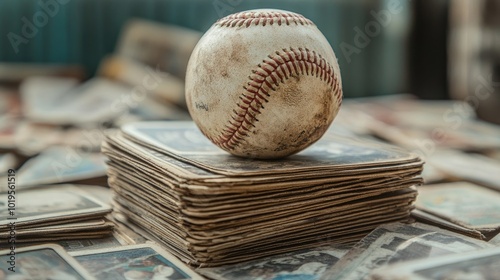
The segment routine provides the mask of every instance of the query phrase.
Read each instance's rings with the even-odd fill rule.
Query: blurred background
[[[49,166],[38,156],[46,153],[51,162],[66,161],[59,177],[45,180],[59,182],[101,176],[105,179],[104,159],[96,155],[106,131],[127,122],[143,120],[176,120],[189,119],[184,98],[184,76],[190,53],[203,33],[219,18],[244,10],[260,8],[278,8],[299,13],[312,20],[328,39],[337,56],[341,69],[345,100],[341,113],[334,123],[355,133],[373,136],[418,151],[425,156],[434,152],[436,147],[457,148],[498,158],[500,113],[500,3],[493,0],[252,0],[1,0],[0,6],[0,115],[0,171],[9,166],[19,167],[28,159],[39,159],[39,166]],[[66,147],[78,149],[78,164],[68,164]],[[53,173],[41,170],[24,173],[33,175],[24,184],[34,184],[41,175]],[[76,165],[87,177],[74,175]],[[71,173],[70,179],[63,178]]]
[[[68,64],[81,66],[87,78],[95,75],[102,59],[115,51],[127,22],[135,18],[147,19],[155,22],[183,27],[202,32],[206,31],[218,18],[243,10],[267,7],[290,10],[302,14],[314,21],[328,39],[337,55],[341,66],[346,97],[357,97],[382,95],[406,92],[427,99],[445,99],[455,96],[462,97],[468,89],[467,76],[491,73],[498,79],[500,30],[498,17],[499,7],[498,1],[490,0],[469,1],[465,0],[393,0],[318,0],[310,1],[290,0],[254,1],[232,0],[78,0],[2,0],[0,4],[0,34],[4,37],[0,42],[0,62],[27,63]]]
[[[5,0],[0,2],[0,34],[4,36],[0,43],[0,62],[10,62],[71,64],[83,66],[87,78],[95,74],[102,59],[115,51],[124,27],[130,19],[139,18],[187,28],[201,32],[205,31],[219,18],[239,11],[266,7],[290,10],[302,14],[314,21],[328,39],[337,55],[341,64],[346,97],[353,97],[381,95],[399,92],[413,92],[429,98],[444,98],[448,97],[446,45],[449,28],[448,18],[451,1],[398,1],[401,7],[376,34],[365,46],[356,46],[354,39],[357,34],[354,28],[358,26],[365,34],[365,26],[376,18],[370,12],[387,11],[391,1],[381,0],[320,0],[314,1],[286,0],[261,1],[221,0],[210,1],[204,0],[69,0],[38,1],[32,0]],[[36,26],[33,36],[13,47],[11,40],[7,40],[7,35],[11,32],[21,36],[26,20]],[[343,42],[361,50],[345,58],[339,45]],[[45,7],[39,3],[54,4],[55,8]]]

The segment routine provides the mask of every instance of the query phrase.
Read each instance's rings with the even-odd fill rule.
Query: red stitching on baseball
[[[237,107],[233,112],[231,119],[225,127],[222,134],[216,139],[213,142],[223,148],[229,149],[233,149],[241,143],[250,131],[251,127],[255,127],[254,123],[258,121],[257,117],[264,108],[263,104],[269,101],[266,97],[270,97],[269,92],[277,90],[272,86],[279,86],[280,83],[284,83],[290,76],[299,75],[304,75],[304,68],[306,74],[317,77],[328,84],[334,92],[339,106],[342,101],[342,95],[338,80],[331,65],[317,53],[306,48],[290,49],[279,51],[265,59],[252,71],[246,86],[243,87],[244,91],[240,97],[241,103],[237,103]]]
[[[263,26],[277,24],[280,26],[283,24],[289,25],[294,22],[297,25],[314,25],[314,23],[300,14],[292,13],[285,13],[274,11],[265,12],[261,11],[254,11],[252,12],[242,12],[230,15],[218,20],[215,24],[222,27],[240,27],[244,26],[248,28],[253,25],[258,26],[258,25]]]

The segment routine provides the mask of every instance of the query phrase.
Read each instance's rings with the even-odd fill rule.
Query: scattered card
[[[434,227],[417,223],[408,225],[399,223],[382,225],[369,234],[358,243],[332,267],[325,273],[323,279],[366,279],[373,270],[382,266],[395,263],[436,256],[447,255],[454,253],[471,251],[494,246],[486,242],[478,240]]]
[[[251,280],[257,277],[266,277],[266,279],[319,279],[323,274],[327,268],[333,265],[347,252],[350,247],[345,245],[333,245],[315,248],[302,250],[294,252],[236,264],[218,267],[197,269],[197,272],[212,279],[225,280]]]
[[[455,279],[459,280],[488,279],[497,279],[500,265],[500,247],[495,248],[485,249],[472,252],[442,256],[388,266],[374,271],[371,276],[371,279],[376,280],[382,279],[386,280],[409,279],[429,280],[438,279]]]
[[[105,158],[102,154],[94,153],[86,153],[67,147],[58,146],[47,149],[37,156],[27,161],[16,173],[16,190],[34,188],[44,185],[63,183],[91,181],[99,182],[106,181],[105,177],[107,168],[105,162]],[[0,182],[0,193],[8,191],[7,180]]]
[[[440,184],[419,186],[419,194],[415,204],[418,209],[447,220],[467,228],[481,231],[484,234],[500,230],[500,193],[490,189],[466,182],[453,182]]]
[[[454,150],[447,150],[443,151],[439,151],[426,158],[426,162],[431,165],[439,171],[447,175],[447,177],[456,180],[463,180],[472,182],[495,189],[495,190],[500,191],[500,171],[500,161],[496,160],[477,154],[466,153]]]
[[[116,248],[74,252],[72,254],[79,263],[89,271],[92,275],[98,279],[203,279],[190,268],[162,249],[158,246],[151,244],[137,245],[123,246]]]
[[[5,250],[0,251],[0,260],[2,264],[1,273],[2,279],[44,279],[85,280],[95,279],[92,275],[88,273],[86,269],[81,266],[74,258],[67,254],[61,246],[54,244],[45,244],[36,246],[22,247],[17,247],[13,249]]]

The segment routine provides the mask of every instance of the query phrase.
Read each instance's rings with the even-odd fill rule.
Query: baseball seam
[[[250,27],[252,24],[256,26],[259,25],[263,26],[277,24],[280,26],[283,24],[289,25],[294,22],[297,25],[314,25],[314,23],[300,14],[291,13],[273,12],[241,12],[223,18],[218,20],[215,25],[223,27],[243,27],[241,26]]]
[[[237,103],[237,108],[233,110],[231,118],[221,134],[213,142],[222,148],[232,150],[240,144],[259,120],[257,118],[264,106],[269,100],[271,91],[275,91],[278,86],[283,83],[292,76],[305,75],[314,76],[325,82],[332,88],[339,106],[342,101],[342,95],[338,80],[331,65],[317,53],[306,48],[291,48],[278,51],[263,60],[251,74],[242,94],[239,98],[242,101]]]

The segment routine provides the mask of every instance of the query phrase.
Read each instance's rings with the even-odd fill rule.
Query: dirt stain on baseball
[[[248,49],[247,45],[243,39],[244,38],[240,35],[236,35],[234,39],[232,40],[231,45],[231,49],[229,57],[229,60],[233,62],[242,63],[247,63],[248,57]]]
[[[280,90],[277,92],[281,92],[280,96],[276,96],[276,99],[281,99],[286,105],[291,106],[295,106],[300,103],[304,95],[300,87],[301,78],[297,75],[293,75],[283,83],[279,85]]]

